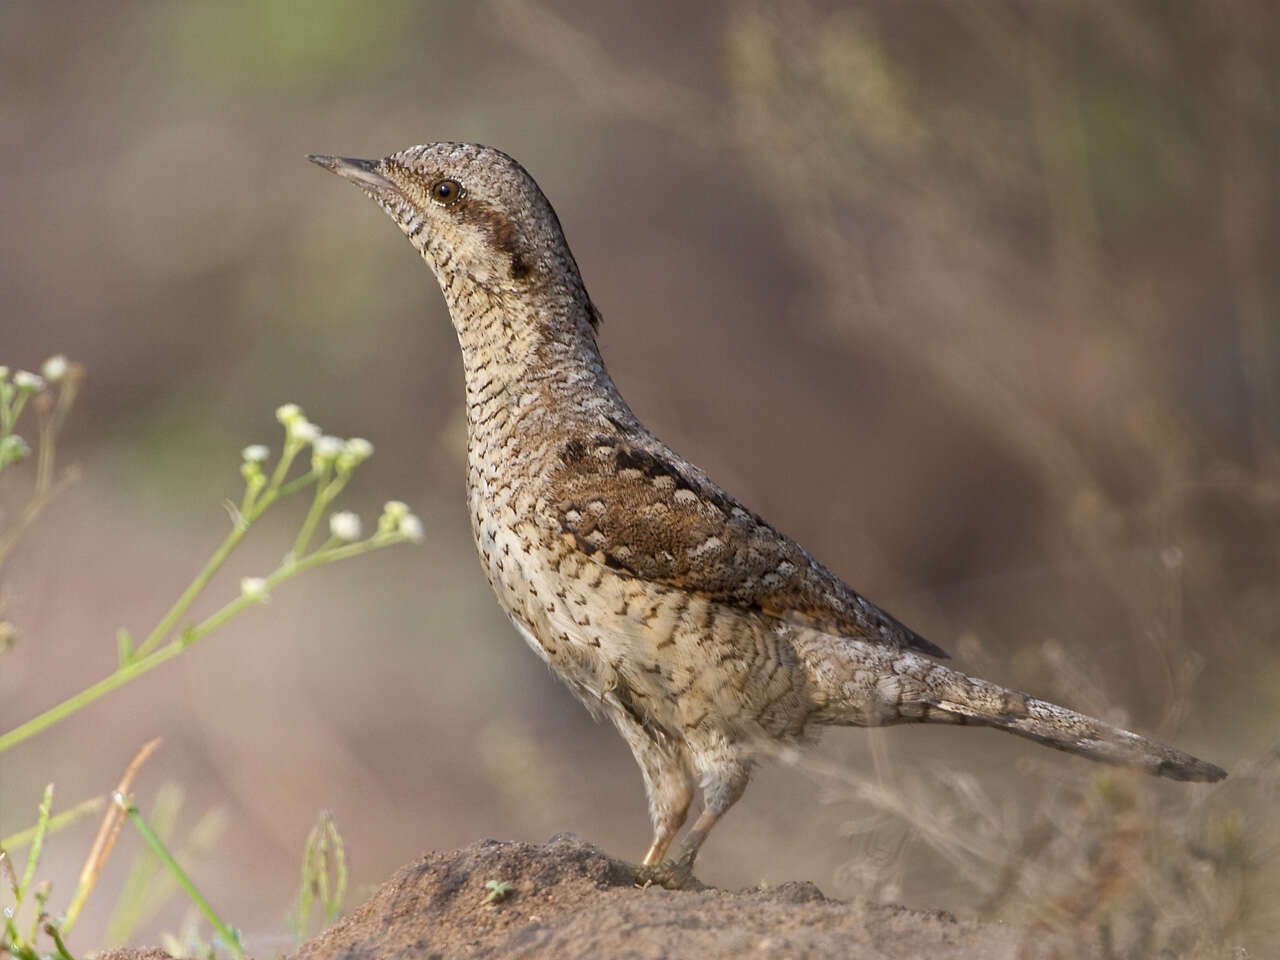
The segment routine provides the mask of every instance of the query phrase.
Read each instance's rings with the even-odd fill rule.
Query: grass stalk
[[[272,504],[284,494],[281,488],[292,462],[303,445],[295,441],[287,442],[280,460],[260,498],[251,502],[247,497],[248,513],[243,513],[230,532],[201,570],[134,653],[135,658],[146,658],[165,638],[242,540],[252,523],[262,515]],[[294,482],[287,487],[290,493],[300,489],[305,483]],[[310,472],[297,479],[308,482],[315,474]]]
[[[0,753],[36,735],[135,678],[172,659],[247,608],[261,602],[258,598],[242,595],[224,606],[202,622],[186,630],[166,645],[140,656],[142,647],[130,661],[105,678],[0,736]],[[396,532],[379,533],[367,540],[340,546],[331,546],[332,540],[310,555],[284,564],[265,579],[269,590],[312,568],[361,555],[379,548],[401,542],[406,538]]]
[[[46,787],[39,808],[37,820],[25,871],[16,891],[17,906],[19,907],[33,879],[49,823],[54,789],[53,784],[49,783]]]
[[[244,956],[239,933],[227,925],[199,892],[156,833],[149,826],[136,806],[121,793],[117,792],[112,799],[131,821],[156,855],[175,878],[191,900],[210,922],[226,946],[239,958]]]
[[[50,817],[46,826],[46,836],[53,834],[79,820],[100,810],[106,797],[98,796],[81,802],[72,808]],[[39,823],[0,839],[0,848],[11,851],[25,847],[34,839],[39,829]]]

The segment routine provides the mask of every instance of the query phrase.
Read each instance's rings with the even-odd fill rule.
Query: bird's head
[[[534,180],[517,161],[496,149],[472,144],[442,142],[416,146],[374,161],[311,154],[309,159],[357,185],[392,217],[430,264],[448,298],[454,285],[471,284],[495,294],[567,284],[582,287],[577,266],[564,240],[558,217]]]

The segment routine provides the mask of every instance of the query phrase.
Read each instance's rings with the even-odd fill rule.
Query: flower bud
[[[346,441],[342,452],[337,459],[337,467],[339,471],[347,472],[372,456],[374,449],[370,442],[362,438],[352,438]]]
[[[41,368],[42,375],[48,382],[56,384],[65,377],[69,366],[65,355],[59,354],[50,357],[44,362]]]
[[[12,434],[0,441],[0,465],[18,462],[30,455],[31,449],[22,437],[16,434]]]
[[[384,506],[383,512],[379,520],[378,529],[379,533],[389,533],[398,529],[400,523],[410,512],[407,504],[400,501],[388,501]]]
[[[316,470],[320,470],[337,459],[344,450],[346,444],[339,438],[328,435],[317,437],[313,442],[312,467]]]
[[[275,413],[277,421],[286,426],[293,422],[304,418],[303,410],[296,404],[292,403],[287,403],[277,408]]]
[[[425,532],[422,523],[416,515],[411,513],[400,519],[397,529],[400,534],[412,543],[421,544],[425,538]]]
[[[300,417],[286,424],[287,435],[292,440],[301,442],[305,444],[313,443],[321,437],[322,433],[319,426]]]
[[[42,389],[45,385],[45,381],[38,375],[25,370],[18,370],[13,377],[13,383],[21,390],[27,392],[34,392]]]
[[[240,580],[241,593],[243,597],[261,603],[266,603],[269,597],[266,580],[258,577],[245,577]]]
[[[330,514],[330,531],[335,538],[349,542],[354,542],[360,538],[362,525],[360,517],[353,512],[343,511]]]

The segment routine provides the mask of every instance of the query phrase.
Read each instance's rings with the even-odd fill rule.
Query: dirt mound
[[[368,902],[301,947],[291,960],[463,960],[467,958],[516,958],[533,960],[698,958],[702,960],[743,960],[747,958],[874,958],[880,960],[1011,960],[1019,954],[1019,934],[1007,928],[958,920],[944,912],[925,913],[891,905],[859,904],[827,899],[813,883],[797,882],[735,892],[709,888],[680,891],[635,887],[635,868],[570,835],[560,835],[545,844],[483,841],[452,853],[432,853],[398,871]],[[101,955],[98,960],[166,960],[163,951],[120,950]]]
[[[826,899],[813,883],[788,883],[772,888],[732,892],[707,888],[695,892],[635,887],[634,868],[571,836],[559,836],[544,844],[484,841],[456,852],[431,854],[397,872],[366,904],[302,947],[295,960],[349,960],[383,958],[592,958],[742,958],[746,956],[804,958],[869,956],[885,960],[926,957],[936,960],[1014,957],[1016,937],[1005,929],[958,921],[945,913],[923,913],[893,906],[853,904]],[[511,886],[504,896],[493,896],[490,881]]]

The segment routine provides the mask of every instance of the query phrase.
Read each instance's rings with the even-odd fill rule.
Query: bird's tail
[[[861,669],[840,679],[827,672],[818,680],[827,695],[823,716],[828,723],[874,725],[910,722],[939,722],[982,725],[1001,729],[1066,752],[1079,754],[1101,762],[1140,769],[1149,774],[1185,781],[1218,781],[1227,775],[1223,769],[1176,749],[1055,704],[969,676],[909,652],[894,651],[886,669],[867,669],[866,657],[858,657]]]

